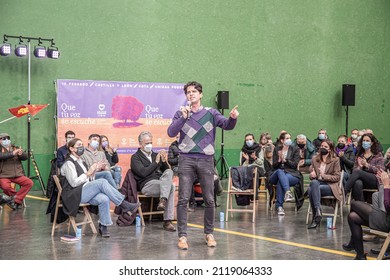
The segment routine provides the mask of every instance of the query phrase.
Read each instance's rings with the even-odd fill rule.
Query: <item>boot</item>
[[[125,200],[123,200],[123,201],[119,206],[122,208],[123,212],[128,213],[128,215],[132,216],[138,209],[141,204],[137,202],[138,203],[131,203]]]
[[[322,219],[322,215],[321,210],[320,208],[312,208],[314,209],[313,214],[313,219],[311,223],[308,227],[308,229],[314,229],[318,227],[316,226],[320,226],[320,223]]]
[[[347,243],[342,244],[342,248],[346,251],[350,251],[355,250],[355,249],[352,239]]]
[[[366,254],[360,255],[357,254],[354,260],[367,260]]]

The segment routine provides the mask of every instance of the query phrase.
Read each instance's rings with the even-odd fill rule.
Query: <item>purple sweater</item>
[[[196,112],[192,112],[188,119],[183,118],[181,110],[176,112],[169,127],[167,132],[170,137],[174,137],[180,132],[179,144],[180,154],[184,156],[197,157],[209,157],[214,155],[215,151],[215,141],[216,127],[219,127],[225,130],[231,130],[236,126],[237,119],[229,118],[224,117],[219,111],[213,108],[203,108]]]

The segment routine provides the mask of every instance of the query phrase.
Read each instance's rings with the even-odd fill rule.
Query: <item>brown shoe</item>
[[[207,234],[205,237],[205,241],[208,247],[216,247],[217,244],[214,238],[213,234]]]
[[[166,220],[168,221],[164,221],[163,228],[163,229],[167,231],[174,232],[176,231],[176,229],[171,222],[172,221]]]
[[[183,236],[179,238],[178,245],[178,249],[183,250],[187,250],[188,248],[187,238],[184,236]]]
[[[165,211],[166,210],[166,206],[167,200],[166,198],[160,198],[160,200],[158,206],[157,205],[157,210],[161,211]]]

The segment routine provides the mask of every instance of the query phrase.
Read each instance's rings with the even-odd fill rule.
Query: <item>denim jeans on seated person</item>
[[[81,198],[81,203],[88,203],[92,205],[97,205],[99,210],[99,220],[100,224],[107,226],[112,225],[112,221],[110,211],[110,200],[117,206],[121,204],[124,200],[124,196],[117,190],[110,185],[106,180],[101,178],[89,182],[83,186]]]
[[[325,182],[317,180],[312,180],[309,187],[308,188],[308,193],[310,202],[313,209],[320,208],[321,204],[321,197],[324,196],[332,196],[333,194],[330,186]]]
[[[111,174],[115,182],[116,186],[116,188],[120,189],[120,185],[122,178],[122,173],[121,175],[122,170],[121,167],[117,166],[112,166],[110,172],[111,170]]]
[[[291,186],[294,186],[299,183],[300,179],[296,177],[295,177],[281,169],[277,169],[277,170],[273,172],[269,179],[270,182],[275,185],[276,183],[276,209],[279,207],[283,207],[285,193],[289,190]]]
[[[95,179],[100,179],[102,178],[107,180],[110,185],[117,189],[117,187],[115,182],[113,178],[113,176],[110,171],[100,171],[95,173]]]

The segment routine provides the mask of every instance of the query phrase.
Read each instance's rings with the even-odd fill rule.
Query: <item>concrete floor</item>
[[[299,212],[295,213],[293,204],[285,204],[286,215],[282,217],[267,209],[265,196],[260,197],[257,207],[258,211],[255,224],[251,222],[251,215],[246,213],[236,213],[233,218],[229,218],[229,222],[219,222],[219,211],[225,211],[226,193],[217,199],[220,206],[216,208],[215,237],[218,243],[217,248],[208,248],[205,244],[203,230],[203,207],[197,207],[195,211],[189,214],[189,223],[188,241],[190,247],[188,251],[177,250],[177,233],[162,231],[162,221],[146,221],[146,227],[119,227],[115,224],[110,227],[111,237],[103,239],[98,235],[93,235],[89,229],[85,230],[81,241],[74,243],[67,243],[60,241],[60,237],[67,232],[67,227],[60,228],[52,239],[50,217],[46,214],[47,200],[42,197],[42,192],[33,191],[26,200],[27,208],[15,211],[11,211],[7,206],[0,210],[0,260],[50,260],[54,259],[65,260],[71,259],[94,260],[247,260],[348,260],[354,259],[354,252],[344,252],[341,247],[342,243],[348,241],[350,233],[346,217],[348,210],[346,205],[344,209],[344,223],[338,218],[336,230],[330,230],[326,228],[326,218],[322,220],[321,228],[314,230],[307,230],[305,222],[308,204],[307,200]],[[365,242],[365,249],[368,253],[371,248],[380,246],[371,242]],[[116,215],[112,213],[114,222],[116,221]]]

